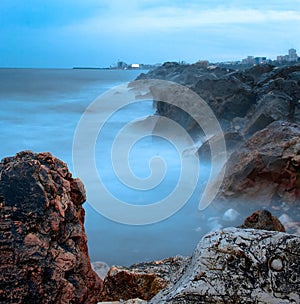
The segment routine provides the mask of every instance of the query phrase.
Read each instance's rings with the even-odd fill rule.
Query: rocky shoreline
[[[49,153],[36,153],[24,151],[2,160],[0,164],[0,277],[0,302],[5,303],[94,303],[102,302],[125,303],[300,303],[300,247],[299,224],[291,225],[292,220],[286,213],[300,219],[300,110],[297,105],[300,98],[300,65],[278,68],[267,65],[254,67],[243,71],[237,71],[215,67],[205,69],[201,66],[167,63],[138,79],[161,79],[173,81],[187,86],[206,100],[221,123],[227,145],[231,152],[226,165],[225,177],[213,206],[221,211],[232,207],[238,211],[242,204],[258,203],[263,209],[250,215],[239,228],[228,228],[212,232],[203,237],[190,257],[175,256],[159,261],[135,264],[129,267],[114,266],[109,269],[103,264],[98,264],[98,270],[102,271],[99,277],[91,266],[84,227],[84,210],[82,206],[86,199],[84,187],[80,180],[72,177],[66,164]],[[200,129],[187,114],[157,99],[157,113],[176,120],[192,133]],[[209,143],[202,145],[198,152],[201,157],[209,157]],[[265,208],[280,216],[282,223]]]
[[[284,233],[284,226],[270,213],[264,210],[255,213],[246,219],[241,228],[229,228],[213,232],[203,237],[191,257],[176,256],[159,261],[136,264],[129,267],[113,266],[102,280],[92,269],[87,248],[87,240],[84,230],[84,210],[82,206],[85,200],[84,187],[79,179],[74,179],[65,164],[48,153],[36,154],[26,150],[15,156],[3,159],[0,164],[1,234],[0,245],[1,275],[0,298],[2,303],[80,303],[117,302],[121,299],[120,303],[188,303],[299,303],[300,277],[299,279],[300,236]]]

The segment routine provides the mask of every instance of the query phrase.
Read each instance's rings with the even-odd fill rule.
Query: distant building
[[[288,50],[288,55],[281,55],[277,56],[277,60],[279,63],[290,62],[294,62],[298,60],[299,56],[297,54],[296,49],[292,48]]]
[[[131,68],[134,69],[140,69],[140,64],[134,63],[132,65],[131,63]]]
[[[122,61],[118,61],[117,64],[117,69],[127,69],[128,65],[124,62]]]
[[[209,65],[209,61],[207,60],[198,60],[195,64],[204,68],[207,68]]]
[[[252,56],[247,56],[247,58],[243,59],[242,60],[242,64],[246,64],[247,65],[256,63],[254,61],[254,57]]]
[[[289,48],[289,53],[288,57],[289,55],[289,60],[287,61],[297,61],[298,57],[296,50],[297,49],[292,48],[290,50]]]
[[[268,62],[268,61],[267,57],[262,57],[246,56],[248,57],[244,59],[243,58],[241,63],[245,65],[251,65],[260,64],[264,64]]]

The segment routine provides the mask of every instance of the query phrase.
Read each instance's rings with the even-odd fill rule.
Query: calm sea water
[[[72,143],[77,124],[88,105],[98,96],[115,86],[135,79],[141,71],[42,69],[0,69],[0,138],[1,144],[0,157],[11,156],[22,150],[32,150],[36,152],[47,151],[66,162],[72,171]],[[117,223],[106,218],[94,210],[88,203],[84,204],[86,211],[86,230],[88,237],[89,250],[92,261],[100,260],[112,264],[128,265],[137,262],[163,258],[178,254],[186,255],[190,254],[204,233],[216,228],[220,227],[219,220],[220,216],[208,208],[203,213],[197,210],[199,193],[204,181],[198,185],[194,194],[185,206],[179,212],[167,219],[158,223],[142,226],[134,226]],[[172,191],[180,172],[180,164],[174,148],[167,142],[157,137],[145,138],[135,145],[130,158],[132,169],[139,176],[143,178],[149,174],[148,162],[152,156],[160,155],[165,159],[168,166],[168,172],[160,188],[142,192],[132,191],[123,186],[116,180],[110,160],[110,148],[111,142],[121,127],[129,121],[150,115],[155,112],[151,101],[134,104],[120,111],[107,123],[102,131],[103,138],[98,140],[96,148],[96,160],[99,171],[104,176],[104,180],[108,189],[129,203],[133,202],[139,204],[151,203],[160,199]],[[104,149],[101,157],[97,158],[100,149]],[[101,204],[101,193],[98,200]]]

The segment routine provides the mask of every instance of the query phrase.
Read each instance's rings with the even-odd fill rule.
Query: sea
[[[91,173],[90,179],[75,175],[74,164],[74,139],[84,115],[90,111],[90,106],[104,94],[135,79],[139,74],[147,71],[135,70],[66,69],[3,69],[0,72],[0,139],[1,143],[0,158],[11,156],[22,150],[31,150],[35,152],[49,151],[55,156],[67,163],[74,176],[82,178],[87,190],[87,202],[83,205],[86,211],[85,226],[88,241],[89,253],[92,261],[103,261],[110,265],[130,265],[134,263],[161,259],[177,255],[190,255],[202,236],[208,232],[222,227],[226,221],[228,226],[234,225],[236,220],[241,221],[240,216],[230,209],[225,215],[209,207],[202,211],[198,209],[199,198],[209,175],[209,164],[201,164],[201,177],[190,197],[182,207],[166,216],[159,217],[164,211],[163,203],[157,210],[157,220],[143,223],[139,222],[138,213],[135,223],[121,221],[101,211],[101,206],[109,203],[103,191],[96,187],[89,187],[95,179]],[[138,128],[131,128],[131,133],[140,132],[147,124],[149,117],[155,117],[155,107],[152,99],[135,102],[115,111],[113,103],[105,105],[106,111],[113,112],[95,139],[94,163],[105,189],[125,205],[124,213],[130,212],[130,205],[141,206],[154,204],[172,193],[182,172],[180,156],[172,143],[156,134],[145,134],[128,150],[126,140],[118,144],[118,148],[122,160],[127,159],[131,172],[138,178],[142,180],[151,174],[151,160],[158,157],[163,160],[166,171],[158,186],[154,186],[149,189],[132,189],[127,185],[119,181],[119,176],[114,172],[115,168],[111,160],[113,143],[120,130],[133,121],[139,121]],[[76,146],[79,150],[85,148],[85,138]],[[187,178],[181,189],[188,187],[191,181]],[[97,116],[89,116],[92,122],[97,122]],[[88,201],[92,197],[100,207]],[[193,147],[187,145],[186,150],[194,152]],[[86,131],[86,140],[90,135],[89,130]],[[92,168],[86,168],[87,172]]]

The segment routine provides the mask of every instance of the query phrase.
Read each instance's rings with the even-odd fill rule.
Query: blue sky
[[[85,66],[108,66],[120,59],[129,63],[153,63],[184,60],[191,63],[201,59],[216,61],[238,60],[249,55],[275,57],[280,54],[286,54],[289,48],[294,47],[300,52],[300,0],[272,0],[268,1],[246,0],[229,0],[225,1],[209,0],[200,1],[168,0],[52,0],[47,1],[35,0],[0,0],[0,66],[7,67],[62,67]]]

